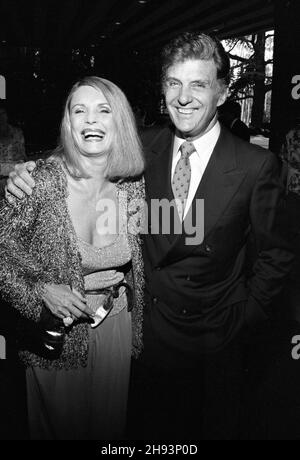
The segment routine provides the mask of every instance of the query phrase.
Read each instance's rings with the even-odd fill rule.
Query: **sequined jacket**
[[[2,202],[0,210],[0,290],[3,297],[20,312],[21,316],[35,322],[39,321],[43,304],[41,294],[45,283],[67,284],[84,294],[84,281],[80,254],[77,244],[77,238],[67,209],[67,181],[64,171],[57,161],[38,160],[37,165],[33,173],[36,185],[31,196],[27,196],[20,200],[16,199],[11,203]],[[139,221],[139,208],[137,200],[144,197],[144,180],[135,181],[124,181],[117,184],[119,191],[126,192],[128,203],[128,223],[128,238],[132,256],[132,269],[128,281],[134,289],[134,303],[132,311],[133,337],[132,355],[137,356],[142,349],[142,320],[144,285],[143,265],[140,235],[138,231]],[[28,351],[20,351],[21,359],[26,366],[36,366],[44,368],[74,368],[87,365],[89,324],[84,323],[75,323],[67,332],[62,354],[59,359],[50,361]]]

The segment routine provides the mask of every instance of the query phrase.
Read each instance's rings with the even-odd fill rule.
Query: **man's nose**
[[[186,87],[182,86],[179,93],[178,100],[181,105],[186,105],[191,102],[193,98],[192,97],[191,91],[189,87]]]

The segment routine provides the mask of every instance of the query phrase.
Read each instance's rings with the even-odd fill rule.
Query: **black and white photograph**
[[[101,456],[143,457],[147,455],[200,456],[203,441],[300,440],[300,0],[0,0],[0,441],[91,441],[92,453]]]

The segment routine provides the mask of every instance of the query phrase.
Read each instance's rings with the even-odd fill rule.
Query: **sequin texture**
[[[67,179],[59,162],[52,160],[39,160],[33,174],[36,184],[32,194],[20,200],[16,198],[9,203],[2,201],[0,207],[0,254],[2,262],[0,268],[0,289],[3,296],[26,318],[38,322],[42,306],[41,294],[45,283],[65,284],[73,287],[82,294],[84,293],[84,281],[81,256],[79,251],[77,238],[67,209]],[[21,359],[26,366],[36,366],[44,368],[73,368],[86,365],[88,350],[88,331],[90,326],[86,323],[75,323],[67,332],[64,347],[59,359],[50,361],[28,351],[19,352]],[[135,299],[132,312],[133,332],[133,355],[137,357],[142,347],[142,316],[144,301],[144,276],[140,234],[127,234],[132,257],[132,269],[127,276],[127,281],[134,285]],[[144,180],[121,181],[117,186],[119,192],[124,192],[129,204],[135,197],[144,198]]]

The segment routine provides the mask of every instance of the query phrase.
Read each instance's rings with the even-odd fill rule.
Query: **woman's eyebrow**
[[[72,109],[78,106],[81,107],[86,107],[86,104],[78,102],[78,103],[73,104],[71,107],[71,109]],[[106,107],[110,107],[110,104],[106,102],[102,103],[97,104],[97,107],[105,106]]]
[[[73,104],[71,107],[71,109],[72,109],[78,106],[82,107],[86,106],[82,103],[75,103],[77,104]]]
[[[166,81],[170,80],[174,80],[180,82],[180,80],[175,77],[169,76],[167,78],[166,76]]]

